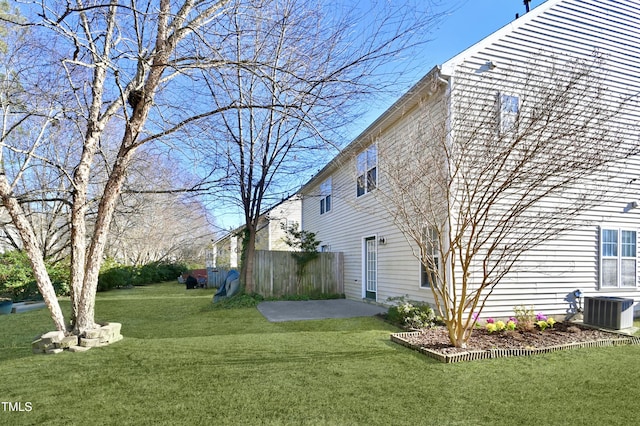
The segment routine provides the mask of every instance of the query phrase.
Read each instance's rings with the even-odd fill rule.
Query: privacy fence
[[[255,292],[265,297],[277,297],[295,295],[334,294],[344,294],[344,258],[343,253],[318,253],[318,257],[307,264],[302,275],[298,276],[298,266],[290,251],[263,251],[256,251],[253,275],[255,288]],[[209,287],[217,287],[223,282],[228,269],[219,268],[216,272],[209,272]]]

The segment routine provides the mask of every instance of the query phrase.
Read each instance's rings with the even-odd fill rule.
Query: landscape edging
[[[640,337],[633,336],[582,342],[577,342],[541,348],[499,349],[461,352],[453,354],[443,354],[412,343],[406,337],[420,335],[419,331],[415,332],[403,332],[391,334],[391,341],[406,347],[417,351],[429,357],[445,363],[450,363],[509,357],[534,355],[572,349],[629,345],[636,345],[640,344]]]

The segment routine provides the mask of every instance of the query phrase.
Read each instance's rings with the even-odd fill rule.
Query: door
[[[364,261],[364,271],[365,293],[365,297],[368,299],[376,300],[377,292],[377,256],[376,237],[365,238]]]

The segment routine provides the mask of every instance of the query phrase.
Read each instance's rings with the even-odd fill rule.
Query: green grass
[[[352,425],[507,425],[634,424],[637,420],[637,402],[640,395],[640,346],[575,350],[533,357],[500,359],[445,365],[390,342],[388,335],[396,329],[374,317],[281,323],[268,323],[255,308],[219,309],[211,307],[212,290],[187,290],[176,284],[164,284],[98,294],[97,320],[122,322],[125,339],[108,347],[51,356],[30,354],[31,338],[52,328],[45,309],[0,317],[0,402],[31,402],[31,412],[10,412],[0,406],[0,424],[201,425],[309,424]]]

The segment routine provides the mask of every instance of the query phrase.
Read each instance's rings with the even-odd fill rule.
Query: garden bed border
[[[473,350],[451,354],[443,354],[425,347],[413,344],[407,338],[413,336],[420,335],[419,331],[403,332],[391,334],[391,341],[406,347],[417,351],[429,357],[445,363],[454,363],[459,362],[519,356],[527,356],[548,353],[565,350],[598,347],[604,347],[628,345],[640,345],[640,337],[634,336],[624,336],[608,339],[602,339],[591,341],[571,343],[540,348],[497,349],[493,349],[477,351]]]

